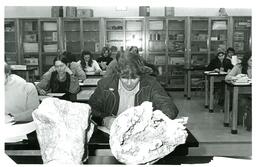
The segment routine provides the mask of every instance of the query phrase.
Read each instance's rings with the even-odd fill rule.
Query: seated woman
[[[76,63],[75,56],[70,53],[71,52],[63,52],[62,54],[65,58],[66,56],[67,62],[67,66],[73,73],[75,77],[76,77],[80,80],[84,80],[86,79],[86,75],[84,71],[82,70],[81,66],[77,61]],[[55,66],[53,66],[43,75],[48,75],[54,71],[56,71]]]
[[[209,62],[211,63],[207,66],[206,70],[208,71],[223,72],[229,72],[233,67],[233,66],[230,60],[226,58],[225,53],[223,52],[218,52],[216,57]]]
[[[83,51],[81,55],[81,58],[80,63],[82,68],[85,72],[85,73],[89,74],[87,73],[98,73],[102,72],[102,71],[98,63],[96,62],[98,61],[93,60],[93,56],[91,52],[87,51]]]
[[[76,93],[78,93],[80,89],[78,79],[74,76],[73,72],[69,69],[67,65],[68,61],[66,57],[61,56],[57,56],[54,60],[54,64],[56,71],[53,71],[50,73],[45,74],[40,82],[36,86],[38,91],[40,95],[46,95],[48,91],[49,92],[54,93],[65,93],[63,99],[68,100],[74,101],[76,98]]]
[[[106,70],[106,69],[109,64],[113,59],[111,56],[111,50],[107,47],[103,47],[101,55],[102,56],[98,58],[97,61],[99,64],[102,70]]]
[[[141,60],[139,55],[133,53],[127,52],[123,54],[122,53],[117,63],[117,68],[116,72],[111,75],[104,78],[99,81],[96,89],[89,99],[89,103],[92,108],[92,112],[93,118],[98,124],[102,124],[108,128],[110,128],[116,116],[120,114],[127,109],[133,106],[139,105],[145,101],[149,101],[153,103],[154,110],[158,109],[167,115],[171,119],[175,119],[178,113],[178,110],[176,106],[173,102],[171,97],[167,95],[164,89],[154,77],[148,75],[148,68],[146,68]]]
[[[36,88],[32,83],[27,82],[22,78],[14,74],[11,74],[11,69],[9,65],[5,63],[5,123],[9,123],[15,121],[15,122],[20,121],[32,121],[32,113],[39,105],[39,99]]]
[[[225,80],[227,81],[236,80],[239,75],[241,76],[241,74],[246,75],[249,77],[247,78],[252,78],[252,64],[251,53],[247,54],[249,55],[245,55],[240,63],[234,66],[232,70],[226,75]],[[243,117],[246,113],[246,116],[247,114],[245,122],[248,131],[249,130],[250,132],[252,124],[251,116],[252,118],[251,104],[251,95],[239,95],[238,112],[238,124],[242,125]]]

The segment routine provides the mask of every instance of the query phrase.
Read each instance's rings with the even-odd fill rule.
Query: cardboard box
[[[173,7],[165,7],[165,16],[175,16],[175,8]]]
[[[77,8],[75,7],[66,7],[66,17],[77,17]]]
[[[93,10],[91,9],[77,9],[77,17],[93,17]]]
[[[139,6],[139,16],[150,16],[150,6]]]

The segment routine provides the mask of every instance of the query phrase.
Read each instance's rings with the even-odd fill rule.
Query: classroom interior
[[[112,7],[89,6],[71,7],[57,7],[47,6],[41,7],[15,6],[7,6],[5,10],[4,26],[5,36],[5,61],[14,68],[13,72],[30,82],[36,83],[40,81],[42,75],[49,70],[56,55],[66,51],[71,52],[79,61],[82,50],[92,51],[95,60],[101,55],[101,50],[105,45],[112,49],[112,55],[114,59],[117,51],[134,46],[138,47],[140,55],[149,63],[155,65],[159,72],[157,79],[165,89],[172,97],[179,111],[178,117],[188,117],[187,129],[191,132],[198,142],[199,147],[190,147],[186,156],[191,157],[200,157],[193,160],[188,160],[183,163],[209,163],[212,159],[205,161],[202,157],[235,157],[239,159],[250,159],[252,155],[252,131],[247,131],[244,124],[235,127],[236,133],[231,133],[233,129],[231,116],[226,122],[223,107],[219,105],[212,96],[212,112],[208,111],[210,106],[205,104],[205,96],[210,96],[205,91],[205,68],[216,55],[219,48],[225,50],[229,47],[235,48],[237,57],[241,58],[251,51],[252,41],[252,13],[251,9],[215,8],[195,8],[140,6]],[[96,155],[104,157],[109,157],[113,156],[110,149],[98,149]],[[88,101],[87,92],[80,93],[80,102]],[[21,158],[15,161],[21,164],[27,155],[20,152]],[[6,150],[7,156],[16,157],[12,150]],[[35,163],[26,159],[25,163]],[[229,126],[223,126],[227,122]]]

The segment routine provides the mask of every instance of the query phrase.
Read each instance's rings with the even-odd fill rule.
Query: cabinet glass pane
[[[38,24],[37,20],[23,20],[23,47],[24,53],[39,52],[38,35]]]
[[[111,47],[115,47],[119,49],[117,50],[121,50],[121,49],[124,45],[124,34],[123,21],[121,20],[107,20],[106,23],[106,45],[111,48]]]
[[[126,35],[125,33],[126,41],[126,47],[137,46],[140,52],[141,52],[143,48],[142,39],[143,38],[142,35],[143,28],[142,27],[143,22],[140,20],[126,20],[125,27],[126,25],[125,31],[126,29]]]
[[[247,17],[234,17],[234,27],[233,32],[234,30],[233,39],[233,46],[239,58],[242,58],[244,55],[245,54],[250,51],[250,47],[251,29],[251,18]]]
[[[64,21],[64,30],[65,36],[64,34],[65,47],[67,51],[74,53],[79,53],[81,52],[80,35],[80,21],[78,20],[76,21]]]
[[[225,20],[212,20],[211,23],[211,28],[210,47],[211,45],[210,49],[211,53],[215,54],[219,51],[223,51],[225,52],[227,48],[227,21]]]
[[[5,37],[4,35],[5,41],[5,61],[9,64],[16,64],[17,62],[17,58],[16,41],[16,25],[14,21],[5,21],[4,29],[5,31]]]
[[[42,22],[42,51],[45,52],[57,52],[58,48],[58,40],[57,23],[55,22]]]

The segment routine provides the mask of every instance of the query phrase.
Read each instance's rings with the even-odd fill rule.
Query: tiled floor
[[[184,96],[183,91],[177,92],[169,92],[172,96],[174,101],[178,108],[180,112],[178,118],[184,116],[189,117],[187,127],[197,139],[202,147],[211,147],[216,148],[215,150],[211,149],[212,153],[203,152],[205,153],[198,153],[201,151],[196,151],[195,153],[208,155],[217,154],[219,155],[226,154],[222,151],[224,150],[229,153],[225,147],[232,147],[230,155],[240,155],[247,156],[251,154],[251,132],[246,131],[245,127],[238,126],[238,135],[231,134],[231,127],[223,127],[224,113],[220,111],[220,106],[215,107],[214,113],[209,113],[208,109],[204,108],[204,94],[199,94],[192,96],[191,100],[187,100]],[[236,148],[242,150],[246,151],[236,152]],[[218,146],[221,146],[223,149],[222,149],[216,150]],[[211,145],[215,144],[215,146]],[[204,151],[208,149],[204,149]]]

